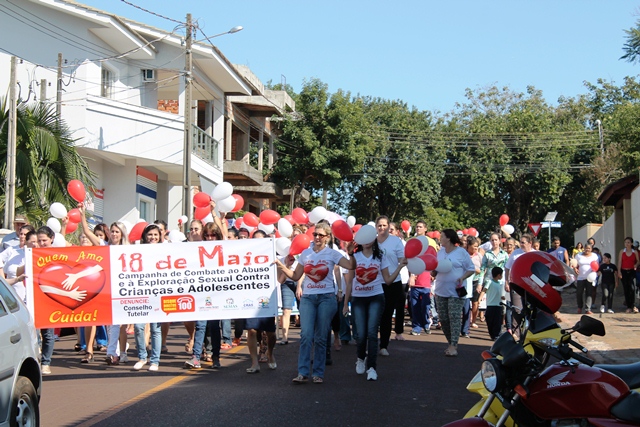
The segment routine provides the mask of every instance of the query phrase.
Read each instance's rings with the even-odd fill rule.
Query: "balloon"
[[[433,232],[434,236],[433,238],[436,239],[440,239],[441,235],[442,234],[438,231],[435,231]]]
[[[236,203],[231,211],[231,212],[235,212],[234,213],[240,210],[244,207],[244,201],[243,197],[237,194],[232,194],[232,196],[236,201]]]
[[[263,231],[268,235],[272,234],[274,232],[275,228],[276,227],[272,224],[269,224],[259,223],[257,227],[258,229]]]
[[[426,268],[424,261],[422,259],[418,257],[414,257],[407,260],[407,268],[411,274],[419,275],[420,274],[424,272],[425,272]]]
[[[79,203],[84,201],[86,195],[86,191],[84,186],[82,182],[78,180],[71,180],[67,185],[67,190],[73,199]]]
[[[437,252],[435,248],[435,246],[432,246],[430,245],[425,253],[425,254],[419,256],[425,256],[423,255],[429,254],[434,256],[437,257]],[[437,258],[436,261],[437,263]],[[433,271],[432,269],[431,271]]]
[[[361,227],[356,234],[354,239],[356,243],[361,244],[367,244],[371,243],[377,238],[377,233],[376,228],[368,224]]]
[[[313,234],[315,231],[315,226],[312,226],[308,228],[305,234],[309,236],[311,238],[313,238]]]
[[[239,229],[243,227],[244,224],[242,223],[244,222],[242,217],[241,217],[237,219],[236,218],[234,225],[235,228],[239,230]]]
[[[439,260],[436,269],[439,273],[447,273],[451,271],[453,266],[452,265],[451,261],[447,259],[442,259],[444,260]]]
[[[148,224],[147,223],[143,221],[144,222],[139,222],[134,225],[132,229],[129,233],[129,240],[130,242],[134,242],[139,240],[142,238],[142,234],[144,230]]]
[[[317,206],[309,213],[308,217],[310,222],[315,224],[323,219],[324,219],[328,212],[325,208],[321,206]]]
[[[303,251],[309,248],[311,241],[310,237],[305,234],[298,234],[293,240],[290,247],[289,254],[292,255],[298,255]]]
[[[237,202],[237,200],[232,196],[230,196],[226,198],[221,200],[217,203],[217,207],[219,212],[229,212],[233,210]]]
[[[428,232],[426,233],[427,237],[434,238],[434,232]]]
[[[353,227],[356,223],[356,218],[353,216],[348,216],[347,221],[346,221],[350,228],[354,228]]]
[[[75,208],[70,210],[69,211],[67,215],[67,216],[70,222],[78,224],[81,220],[81,213],[79,209]]]
[[[52,243],[52,247],[64,247],[66,246],[66,242],[63,235],[59,233],[55,233],[54,239]]]
[[[60,233],[61,229],[61,225],[59,220],[55,218],[49,218],[47,221],[46,225],[55,233]]]
[[[66,234],[68,234],[72,233],[76,231],[78,227],[78,223],[73,222],[69,221],[66,226],[65,231]]]
[[[426,270],[429,271],[433,271],[437,269],[438,263],[437,257],[433,254],[425,254],[419,256],[418,259],[420,259],[424,262]]]
[[[259,223],[259,221],[258,217],[254,214],[250,212],[247,212],[243,217],[244,224],[245,224],[251,227],[257,227]]]
[[[58,202],[53,202],[55,203],[52,203],[49,210],[52,216],[59,219],[65,218],[67,215],[67,209],[62,204]]]
[[[369,225],[375,228],[376,228],[376,225],[374,221],[371,221],[366,224]]]
[[[293,232],[293,228],[289,221],[285,218],[280,218],[277,223],[278,230],[283,237],[285,238],[289,238]]]
[[[405,246],[404,250],[405,258],[410,259],[417,257],[421,252],[423,248],[423,244],[421,240],[416,238],[413,238],[408,240]],[[411,273],[414,274],[420,274],[418,273]]]
[[[333,222],[332,227],[331,227],[333,235],[342,241],[349,242],[353,240],[354,236],[352,231],[347,222],[343,220],[337,220]]]
[[[515,230],[513,226],[509,224],[505,224],[507,225],[502,226],[502,231],[509,235],[513,234]]]
[[[284,218],[285,219],[289,222],[292,226],[296,224],[295,220],[294,220],[292,215],[285,215]]]
[[[124,226],[125,228],[124,232],[128,234],[132,228],[134,226],[128,221],[125,220],[121,222]]]
[[[422,235],[421,236],[417,236],[416,239],[420,240],[422,247],[420,253],[417,255],[424,255],[432,243],[432,241],[426,236]],[[434,246],[436,242],[433,242]]]
[[[221,200],[225,199],[231,196],[233,192],[233,188],[231,184],[227,182],[222,182],[214,188],[211,194],[212,199],[217,202]]]
[[[570,266],[574,268],[578,266],[578,262],[577,259],[574,258],[570,260]]]
[[[207,207],[198,207],[195,209],[194,218],[198,220],[202,220],[206,217],[211,213],[210,209],[207,205]]]
[[[185,215],[181,215],[178,220],[178,224],[181,226],[186,223],[188,222],[188,217]]]
[[[182,242],[186,240],[186,236],[181,232],[178,230],[173,230],[169,233],[168,237],[169,239],[172,243],[177,243]]]
[[[407,220],[403,220],[401,223],[401,227],[404,232],[407,233],[408,233],[411,226],[410,222]]]
[[[355,233],[357,233],[360,229],[363,226],[360,224],[356,224],[352,227],[352,231]]]
[[[294,221],[299,224],[305,224],[309,223],[309,219],[308,215],[304,209],[300,208],[294,208],[291,214]]]
[[[465,233],[461,230],[459,230],[455,233],[457,234],[459,238],[462,238],[464,234]]]
[[[214,220],[213,216],[211,212],[209,212],[208,215],[207,215],[201,220],[203,224],[206,224],[210,222],[213,222]]]
[[[499,223],[501,227],[503,227],[508,223],[510,218],[509,217],[507,214],[502,214],[499,218]]]
[[[211,198],[207,193],[203,192],[197,192],[193,197],[193,205],[198,208],[202,208],[209,207],[210,201],[211,203]]]
[[[284,237],[279,237],[281,238],[277,238],[275,243],[276,247],[276,251],[278,255],[283,256],[287,255],[289,252],[292,242],[288,238]]]
[[[269,209],[265,210],[260,213],[260,222],[266,225],[277,224],[281,217],[276,211]]]
[[[587,280],[592,283],[594,283],[596,281],[597,277],[597,274],[594,270],[587,275]]]
[[[593,272],[597,272],[599,269],[599,263],[596,261],[592,261],[590,264],[591,269]]]
[[[465,235],[470,235],[468,229],[463,229],[462,232],[463,237]]]

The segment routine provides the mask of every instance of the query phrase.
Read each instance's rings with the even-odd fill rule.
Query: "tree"
[[[636,63],[640,61],[640,20],[636,21],[636,26],[624,31],[626,35],[626,41],[623,46],[623,50],[624,54],[620,59],[625,60],[631,63]]]
[[[63,120],[59,120],[52,105],[40,103],[28,105],[20,101],[17,110],[16,182],[16,210],[24,214],[34,223],[44,223],[49,216],[48,211],[49,205],[54,202],[60,202],[68,206],[75,204],[66,191],[66,184],[73,179],[80,179],[87,187],[93,184],[94,175],[84,160],[76,151],[70,130]],[[9,113],[7,101],[5,97],[0,102],[0,140],[2,144],[0,148],[0,169],[3,174],[2,185],[3,193],[0,199],[0,208],[4,209],[5,203],[4,178],[6,170]]]

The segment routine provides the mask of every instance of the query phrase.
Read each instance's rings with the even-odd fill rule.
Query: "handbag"
[[[467,291],[466,286],[456,287],[456,292],[460,298],[464,297],[467,295]]]

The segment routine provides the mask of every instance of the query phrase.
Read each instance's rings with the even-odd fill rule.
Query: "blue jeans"
[[[162,343],[161,332],[161,323],[150,323],[150,341],[151,347],[150,364],[159,364]],[[134,333],[136,345],[138,353],[138,358],[141,360],[147,360],[147,353],[144,334],[145,324],[134,324]]]
[[[314,348],[313,376],[323,377],[324,375],[326,357],[327,337],[331,327],[331,321],[337,310],[336,298],[334,293],[319,294],[303,295],[300,304],[300,311],[301,331],[298,364],[298,374],[309,377],[311,369],[311,349]]]
[[[338,303],[338,308],[337,308],[339,316],[340,322],[340,328],[339,333],[341,341],[351,341],[352,337],[352,330],[351,321],[350,317],[345,317],[342,310],[343,306],[345,297],[343,296],[341,300]],[[355,335],[355,327],[354,331],[353,335]]]
[[[461,334],[468,335],[470,330],[470,326],[471,304],[471,298],[464,298],[464,302],[462,316],[462,321]]]
[[[212,357],[215,360],[219,359],[221,341],[220,324],[220,320],[204,320],[195,322],[195,329],[193,351],[193,355],[196,359],[200,360],[202,352],[206,331],[209,330],[210,334]]]
[[[54,329],[52,328],[50,329],[41,329],[42,340],[41,357],[41,365],[50,365],[54,347],[55,340],[54,335]]]
[[[220,320],[220,323],[222,331],[222,342],[230,345],[232,344],[231,329],[231,320],[229,319],[222,319],[224,320]]]
[[[359,332],[356,337],[357,345],[357,357],[362,360],[367,359],[367,369],[372,367],[376,370],[377,362],[378,340],[378,331],[385,304],[385,297],[383,293],[375,296],[365,297],[353,297],[351,302],[352,314],[356,327]]]
[[[415,287],[411,287],[410,292],[410,300],[412,324],[412,331],[419,333],[424,329],[425,331],[430,329],[432,323],[431,316],[431,294],[429,288]]]

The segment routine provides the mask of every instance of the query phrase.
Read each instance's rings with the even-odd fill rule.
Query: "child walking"
[[[609,313],[614,313],[612,307],[614,291],[618,286],[619,277],[617,273],[618,271],[617,266],[611,262],[611,256],[608,252],[603,255],[603,261],[600,265],[599,269],[599,273],[601,277],[602,291],[602,301],[600,309],[601,314],[605,312],[605,310]]]
[[[491,271],[492,277],[492,281],[486,282],[481,292],[480,298],[482,298],[482,294],[486,294],[486,310],[485,317],[488,330],[491,340],[495,340],[500,334],[504,316],[504,312],[502,304],[505,302],[505,295],[503,279],[503,269],[500,267],[493,267]]]

